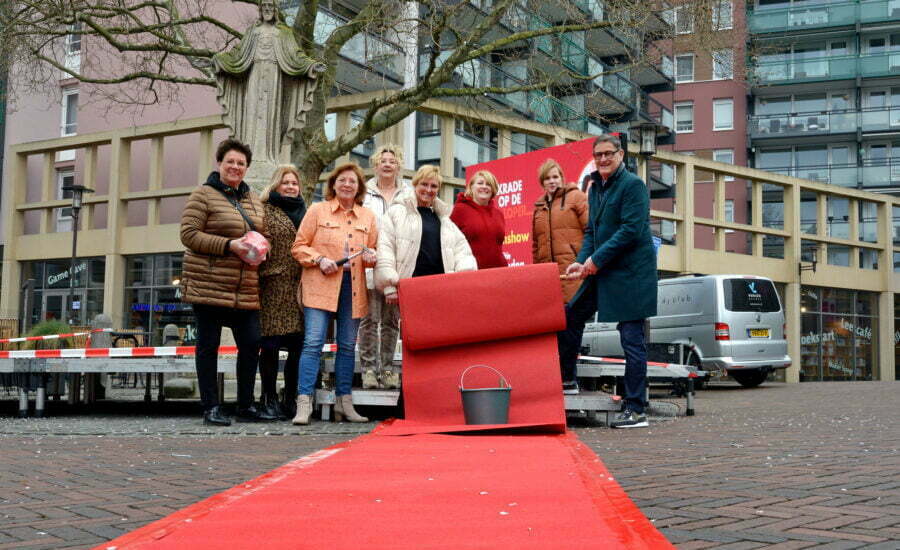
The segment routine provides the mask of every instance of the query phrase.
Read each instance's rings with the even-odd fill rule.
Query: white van
[[[658,282],[657,316],[649,319],[649,343],[662,343],[684,344],[688,351],[685,363],[709,371],[724,371],[744,387],[754,387],[764,382],[770,371],[790,366],[791,360],[787,353],[784,313],[773,282],[769,278],[741,275],[711,275],[663,279]],[[582,345],[591,356],[623,356],[615,323],[590,322],[586,325]]]

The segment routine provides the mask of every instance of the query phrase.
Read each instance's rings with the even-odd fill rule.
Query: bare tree
[[[628,85],[622,74],[658,62],[659,51],[651,45],[672,42],[672,27],[662,22],[663,1],[619,0],[421,0],[413,2],[390,0],[351,0],[338,6],[311,0],[281,2],[303,53],[326,64],[328,70],[321,76],[306,126],[294,140],[293,161],[301,166],[308,189],[330,162],[416,111],[429,97],[478,102],[489,96],[515,96],[532,109],[543,101],[550,111],[564,103],[553,100],[580,90],[590,94],[592,82]],[[133,108],[174,100],[190,86],[216,86],[209,60],[214,54],[234,46],[255,17],[256,0],[8,0],[7,10],[0,10],[0,53],[10,59],[20,91],[45,90],[48,82],[57,82],[60,72],[92,87],[104,100]],[[359,91],[344,88],[337,70],[360,42],[368,45],[360,62],[374,68],[390,60],[391,51],[379,52],[378,45],[400,45],[402,50],[419,52],[404,69],[408,75],[412,66],[416,77],[401,84],[384,81],[378,86],[358,125],[330,140],[325,133],[326,103],[331,94]],[[584,34],[603,31],[626,47],[599,58],[587,56]],[[68,62],[72,40],[84,41],[79,64]],[[702,15],[715,0],[695,0],[690,8]],[[492,69],[512,66],[516,75]],[[538,63],[535,50],[546,53]]]

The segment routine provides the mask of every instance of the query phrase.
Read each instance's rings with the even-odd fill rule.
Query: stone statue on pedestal
[[[310,110],[317,76],[325,71],[325,65],[308,57],[300,50],[291,28],[278,21],[274,0],[263,0],[260,4],[260,20],[247,31],[239,44],[234,49],[214,55],[212,62],[215,71],[218,91],[217,98],[223,109],[224,120],[234,136],[249,146],[253,154],[252,163],[245,178],[246,182],[257,189],[267,184],[277,164],[289,161],[293,131],[304,126],[306,113]]]

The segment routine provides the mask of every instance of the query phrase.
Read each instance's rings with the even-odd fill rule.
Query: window
[[[65,38],[65,52],[64,67],[73,72],[79,72],[81,63],[82,27],[81,22],[77,22],[69,27],[70,34],[67,34]],[[69,74],[63,74],[66,78],[70,76]]]
[[[734,199],[726,199],[724,202],[724,221],[733,223],[735,221],[734,216]],[[726,229],[724,233],[732,233],[735,231],[730,229]]]
[[[721,0],[713,6],[712,17],[712,28],[716,30],[725,30],[733,28],[732,9],[732,4],[731,0]]]
[[[713,117],[714,121],[713,128],[715,131],[728,130],[733,130],[733,99],[718,99],[713,101]]]
[[[676,82],[690,82],[694,80],[694,54],[688,54],[686,55],[682,55],[676,56]]]
[[[734,164],[734,151],[731,149],[722,149],[718,150],[713,150],[713,160],[716,161],[730,164]],[[734,176],[725,176],[723,181],[734,181]]]
[[[729,49],[717,50],[712,53],[713,70],[712,79],[715,80],[725,80],[733,78],[733,51]]]
[[[61,132],[61,136],[69,136],[77,133],[78,92],[78,88],[68,88],[63,90],[62,95]]]
[[[688,133],[693,132],[693,125],[694,121],[693,110],[693,102],[675,103],[676,133]]]
[[[681,6],[676,8],[674,12],[675,16],[675,29],[677,34],[688,34],[693,32],[693,17],[689,6]]]
[[[62,169],[57,172],[57,198],[71,200],[72,195],[72,191],[64,191],[62,187],[73,186],[75,183],[75,175],[73,169]],[[57,232],[66,232],[71,231],[72,213],[72,207],[57,209]]]

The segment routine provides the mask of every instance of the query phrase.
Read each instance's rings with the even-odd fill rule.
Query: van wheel
[[[729,374],[742,386],[746,388],[751,388],[756,387],[763,383],[767,378],[768,374],[768,370],[764,369],[755,369],[750,371],[742,371],[738,372],[734,371],[729,371]]]

